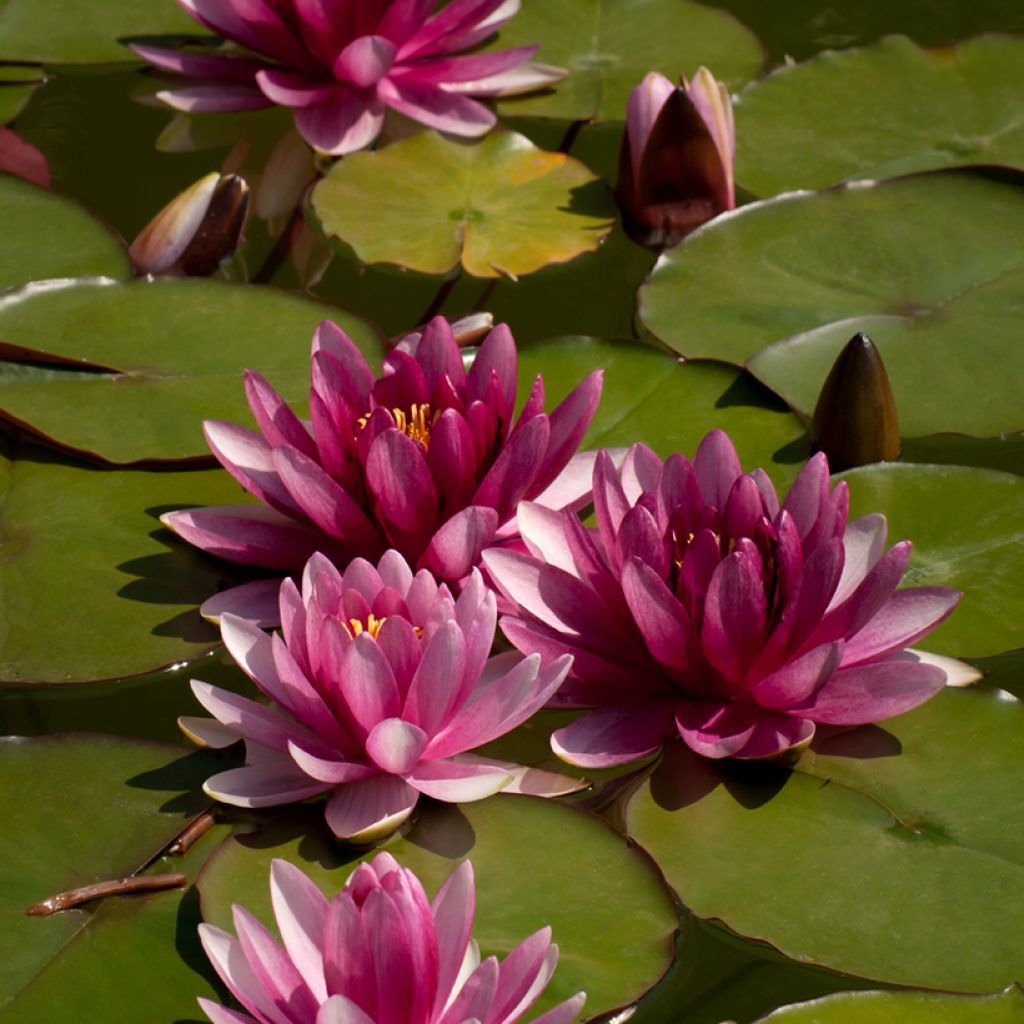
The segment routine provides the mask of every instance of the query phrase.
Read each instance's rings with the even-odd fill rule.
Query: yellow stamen
[[[408,411],[393,407],[391,411],[396,427],[412,439],[422,445],[425,450],[429,448],[431,429],[440,414],[432,414],[430,403],[413,403]],[[365,428],[370,417],[370,412],[356,420],[360,430]]]
[[[374,639],[378,639],[380,631],[387,618],[386,616],[379,619],[371,613],[364,623],[362,620],[353,618],[341,623],[343,627],[352,639],[366,632]]]

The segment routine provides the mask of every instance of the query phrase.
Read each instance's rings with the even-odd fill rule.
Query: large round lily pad
[[[520,13],[503,28],[494,48],[542,43],[537,59],[569,70],[569,76],[555,86],[554,91],[507,101],[502,107],[505,113],[573,120],[623,120],[628,95],[648,71],[657,70],[676,81],[682,73],[690,77],[701,64],[710,67],[718,78],[735,86],[756,76],[762,64],[762,49],[756,37],[730,14],[684,0],[524,0]]]
[[[855,470],[843,475],[850,487],[851,517],[877,511],[887,515],[890,542],[908,538],[914,543],[910,564],[903,584],[952,586],[964,592],[963,600],[947,621],[920,643],[923,648],[958,657],[984,657],[1024,646],[1024,594],[1019,583],[1024,573],[1024,479],[1017,475],[967,467],[884,464]]]
[[[461,265],[476,277],[519,277],[551,263],[561,263],[597,247],[610,229],[615,210],[608,190],[585,166],[565,154],[541,151],[522,135],[499,130],[476,142],[457,141],[426,131],[378,151],[356,153],[337,163],[313,192],[313,206],[327,233],[347,243],[362,261],[391,263],[424,273],[443,274]]]
[[[102,275],[114,278],[130,276],[130,265],[124,245],[98,220],[75,201],[8,174],[0,174],[0,220],[4,225],[4,240],[0,250],[0,290],[34,279]]]
[[[176,745],[89,734],[66,735],[31,739],[12,737],[0,738],[0,769],[5,783],[0,791],[0,813],[5,824],[0,837],[0,1013],[25,1022],[22,1000],[47,987],[48,972],[94,941],[110,904],[121,904],[120,916],[131,920],[143,900],[123,898],[43,917],[25,915],[28,907],[69,888],[136,873],[145,866],[209,803],[199,786],[217,766],[217,757],[207,752],[192,753]],[[156,959],[146,970],[186,973],[174,949],[172,929],[162,954],[149,946]],[[133,943],[145,933],[125,928],[111,951],[121,972],[126,970]],[[93,1012],[113,994],[94,1003]],[[49,1020],[84,1019],[60,1016]]]
[[[104,0],[100,4],[89,0],[47,0],[46,4],[32,0],[8,0],[0,6],[0,61],[51,63],[98,63],[139,61],[124,42],[146,36],[177,34],[206,37],[207,31],[174,3],[163,0]]]
[[[602,400],[582,447],[625,446],[640,441],[654,448],[664,458],[678,450],[692,457],[704,434],[714,426],[729,432],[747,469],[763,466],[781,483],[790,481],[806,456],[800,421],[743,371],[712,362],[683,362],[666,353],[637,342],[567,336],[525,346],[520,351],[520,395],[526,394],[536,374],[543,374],[550,408],[590,371],[601,366],[605,370]]]
[[[115,463],[209,457],[201,426],[204,417],[250,422],[242,378],[244,368],[257,368],[291,401],[302,404],[309,388],[309,355],[312,333],[319,320],[332,319],[349,332],[371,359],[378,358],[382,348],[375,330],[356,316],[338,308],[273,290],[194,279],[162,279],[117,285],[101,281],[79,281],[12,294],[0,300],[0,355],[6,344],[26,351],[15,354],[22,359],[53,361],[65,369],[101,371],[83,373],[0,374],[0,400],[5,416],[62,445]]]
[[[1015,333],[1024,260],[1018,240],[1024,228],[1024,179],[949,170],[813,194],[794,194],[750,206],[710,223],[663,256],[639,297],[639,315],[649,331],[682,354],[743,362],[783,338],[795,340],[751,366],[807,408],[810,390],[824,380],[823,365],[842,343],[861,330],[877,341],[891,378],[905,434],[951,431],[982,436],[1021,428],[1018,381],[1024,371],[1024,352]],[[965,379],[986,401],[963,401]],[[787,367],[773,372],[773,361],[785,357]]]
[[[0,548],[0,603],[5,611],[0,626],[0,683],[76,682],[136,675],[193,658],[215,647],[220,639],[215,629],[199,617],[196,605],[222,587],[240,581],[235,571],[176,540],[158,522],[159,513],[182,507],[235,502],[244,498],[238,485],[224,471],[162,472],[117,471],[61,464],[43,450],[21,447],[16,461],[0,460],[0,500],[4,509]]]
[[[1024,1018],[1024,995],[1017,985],[1001,993],[985,996],[962,996],[915,992],[871,992],[843,993],[780,1009],[766,1017],[758,1024],[891,1024],[895,1021],[905,1024],[1015,1024]]]
[[[538,1011],[584,988],[588,993],[584,1016],[589,1018],[635,1000],[662,976],[672,959],[671,936],[677,922],[670,895],[649,860],[596,816],[541,798],[500,795],[485,801],[456,806],[432,803],[422,808],[410,833],[390,840],[384,848],[418,875],[431,895],[463,859],[471,859],[476,880],[476,914],[473,934],[483,955],[507,953],[517,942],[548,923],[560,950],[558,969],[537,1007]],[[210,859],[198,879],[204,919],[230,929],[230,904],[238,902],[271,925],[269,885],[270,860],[282,857],[301,867],[330,896],[339,890],[354,866],[353,855],[327,834],[320,809],[311,807],[309,814],[282,818],[252,835],[235,836]]]
[[[1024,763],[1018,754],[1024,738],[1024,705],[1004,692],[981,689],[946,690],[923,707],[892,720],[824,741],[791,771],[766,764],[720,765],[698,758],[676,743],[627,807],[628,832],[652,854],[686,906],[701,917],[719,918],[740,934],[768,942],[795,960],[820,964],[868,978],[905,985],[975,993],[996,991],[1021,976],[1024,965],[1024,900],[1024,838],[1018,826],[1024,806]]]
[[[738,140],[736,181],[757,195],[766,196],[797,188],[820,188],[849,178],[882,178],[943,167],[977,164],[1000,164],[1024,168],[1024,125],[1017,116],[1024,102],[1024,37],[983,36],[942,51],[924,51],[904,36],[893,36],[864,49],[824,53],[801,65],[781,67],[743,92],[735,107]]]

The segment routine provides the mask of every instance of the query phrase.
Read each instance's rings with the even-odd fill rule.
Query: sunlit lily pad
[[[507,952],[518,940],[549,923],[560,951],[557,972],[537,1007],[538,1012],[584,988],[588,993],[584,1016],[589,1018],[635,1000],[655,983],[669,965],[676,918],[669,894],[650,861],[597,817],[550,801],[529,797],[500,796],[456,807],[437,803],[424,807],[409,835],[392,839],[383,847],[419,876],[431,895],[462,859],[471,859],[476,879],[476,912],[474,934],[484,955]],[[338,891],[353,868],[353,855],[327,834],[318,808],[312,814],[282,818],[253,835],[234,837],[209,860],[198,881],[204,919],[230,929],[230,904],[238,902],[271,924],[268,878],[271,859],[280,857],[299,865],[328,895]]]
[[[966,595],[950,618],[920,644],[927,649],[958,657],[982,657],[1024,646],[1024,594],[1019,583],[1024,573],[1024,478],[1006,473],[961,467],[888,464],[858,469],[843,475],[850,485],[851,516],[879,511],[888,518],[890,542],[909,538],[914,546],[904,584],[953,586]]]
[[[777,480],[788,483],[808,453],[800,441],[804,433],[798,419],[741,370],[710,362],[682,362],[660,350],[635,342],[566,336],[524,346],[520,352],[520,394],[525,394],[537,373],[543,373],[549,405],[560,400],[578,380],[597,367],[605,368],[603,397],[583,447],[626,446],[641,440],[665,457],[679,450],[691,457],[705,433],[714,426],[729,432],[747,469],[763,466]]]
[[[734,108],[738,140],[736,181],[761,197],[796,188],[818,188],[850,178],[884,178],[917,171],[974,164],[1000,164],[1024,168],[1024,123],[1019,114],[1024,102],[1024,38],[990,35],[973,39],[951,49],[925,51],[903,36],[893,36],[862,50],[824,53],[801,65],[781,67],[743,92]]]
[[[49,452],[21,446],[16,461],[0,460],[0,497],[4,510],[0,549],[0,605],[5,610],[0,629],[0,683],[73,682],[137,675],[192,658],[218,645],[218,632],[200,618],[195,606],[218,589],[239,581],[228,566],[203,556],[188,546],[174,541],[156,518],[162,512],[187,506],[237,502],[245,497],[231,478],[220,469],[197,472],[132,472],[59,464]]]
[[[774,342],[806,335],[750,364],[805,409],[814,407],[808,393],[824,379],[823,365],[844,341],[861,329],[877,341],[889,369],[904,434],[950,431],[985,436],[1022,427],[1018,383],[1024,373],[1024,354],[1016,329],[1024,256],[1018,241],[1024,229],[1024,178],[946,171],[814,194],[794,194],[748,207],[710,223],[663,256],[639,296],[639,314],[647,330],[684,355],[740,362],[751,359]],[[966,380],[985,400],[964,401]],[[771,359],[789,357],[785,370],[772,372]]]
[[[7,0],[0,7],[0,60],[44,63],[98,63],[134,61],[139,60],[123,41],[142,36],[177,34],[204,36],[207,32],[176,4],[162,0],[71,0]]]
[[[364,263],[386,262],[425,273],[444,274],[461,264],[474,277],[520,276],[595,249],[611,228],[614,209],[608,189],[583,165],[564,154],[542,151],[516,132],[497,131],[477,142],[455,141],[431,132],[421,133],[378,151],[356,153],[337,163],[313,192],[313,206],[327,233],[347,243]]]
[[[1018,754],[1024,738],[1024,704],[999,690],[947,690],[921,708],[880,725],[821,741],[819,751],[807,753],[794,772],[766,764],[715,764],[674,745],[627,807],[628,830],[654,857],[685,905],[702,917],[718,918],[742,935],[766,941],[793,958],[896,984],[978,993],[1000,990],[1024,971],[1024,900],[1024,837],[1018,827],[1024,805],[1024,763]]]
[[[259,369],[290,400],[303,405],[309,386],[309,353],[313,329],[321,319],[333,319],[349,332],[371,359],[379,356],[382,347],[375,330],[359,318],[338,308],[270,289],[228,285],[215,280],[164,280],[115,283],[82,281],[29,289],[0,299],[0,355],[6,345],[25,350],[17,358],[56,360],[67,370],[92,372],[24,374],[0,364],[0,400],[5,416],[62,445],[116,463],[206,457],[210,455],[200,427],[204,417],[249,422],[242,377],[244,367]]]
[[[0,247],[0,290],[33,279],[104,275],[114,278],[129,276],[130,267],[126,251],[120,240],[105,226],[75,201],[8,174],[0,174],[0,221],[4,226],[3,243]]]
[[[1019,987],[1015,986],[1002,993],[986,996],[960,996],[918,992],[869,992],[845,993],[783,1008],[764,1018],[759,1024],[893,1024],[896,1020],[903,1024],[1015,1024],[1024,1018],[1024,995]]]
[[[207,752],[191,753],[181,746],[99,735],[67,735],[34,739],[0,738],[0,813],[5,824],[0,837],[0,1014],[22,1021],[75,1019],[63,1015],[46,1018],[28,1017],[26,1007],[44,995],[69,997],[69,989],[53,988],[52,973],[107,934],[112,958],[106,976],[144,971],[155,977],[165,970],[169,975],[153,986],[153,998],[167,1000],[157,992],[191,973],[174,949],[174,928],[148,940],[137,916],[151,900],[166,901],[168,896],[117,898],[43,917],[25,915],[26,908],[66,889],[136,873],[148,864],[209,802],[199,787],[217,760]],[[102,1020],[113,1021],[105,1006],[114,993],[97,977],[88,984],[95,997],[90,1015],[103,1005]],[[146,940],[148,955],[129,961],[135,943]],[[180,902],[180,892],[169,895],[172,909]],[[91,962],[94,975],[101,967],[102,957]],[[90,1011],[82,1009],[77,1019],[88,1019]],[[116,920],[118,936],[107,931]],[[147,1010],[146,1019],[162,1020]],[[197,992],[207,987],[199,977]],[[182,870],[165,864],[163,871]]]
[[[756,37],[730,14],[683,0],[525,0],[517,17],[504,26],[496,47],[542,42],[538,59],[567,69],[571,73],[553,92],[506,102],[502,107],[509,115],[532,115],[569,120],[623,120],[627,96],[649,70],[658,70],[672,78],[692,75],[701,64],[711,67],[717,77],[735,86],[754,77],[760,69],[763,53]]]

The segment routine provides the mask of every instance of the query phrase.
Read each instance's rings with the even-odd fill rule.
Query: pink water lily
[[[551,928],[546,926],[525,939],[500,961],[495,955],[482,960],[471,933],[475,907],[474,877],[470,861],[459,864],[430,902],[417,876],[385,852],[358,866],[337,895],[329,900],[309,877],[291,863],[276,858],[271,864],[270,890],[280,943],[256,917],[237,904],[232,907],[236,936],[207,922],[198,926],[202,944],[217,973],[245,1012],[229,1009],[203,997],[197,1000],[212,1024],[513,1024],[523,1018],[546,988],[558,962],[558,947],[551,942]],[[534,1024],[568,1024],[578,1015],[586,997],[581,991],[534,1019]]]
[[[297,129],[316,150],[341,155],[369,146],[380,134],[388,107],[431,128],[471,138],[485,133],[495,124],[495,114],[477,100],[543,88],[565,76],[563,70],[529,62],[539,47],[534,45],[487,53],[461,53],[488,38],[519,11],[519,0],[453,0],[432,14],[436,0],[177,0],[190,15],[212,31],[242,48],[240,52],[179,51],[139,45],[132,48],[157,68],[197,80],[197,84],[158,93],[159,99],[184,111],[233,111],[277,105],[292,107]]]
[[[589,491],[593,454],[573,458],[599,402],[602,373],[590,373],[550,415],[544,413],[544,383],[539,376],[516,420],[517,354],[512,335],[504,324],[488,332],[468,372],[448,321],[439,317],[388,354],[381,377],[377,379],[353,341],[331,321],[322,322],[313,336],[310,424],[302,423],[259,372],[246,371],[246,392],[260,432],[227,422],[207,421],[204,428],[212,452],[240,484],[264,503],[186,510],[163,515],[162,521],[186,540],[217,556],[272,569],[295,571],[317,550],[343,565],[357,555],[376,560],[389,546],[446,581],[461,580],[477,562],[484,546],[514,534],[515,508],[522,498],[562,507],[584,500]],[[272,623],[278,581],[262,582],[218,596],[203,609],[211,617],[227,610]]]
[[[466,802],[490,796],[526,775],[516,766],[465,753],[516,728],[551,698],[565,677],[572,659],[558,657],[542,668],[539,654],[523,658],[513,651],[489,658],[496,626],[496,599],[476,569],[457,599],[425,569],[414,574],[399,553],[385,552],[376,567],[362,558],[352,561],[343,574],[320,554],[307,563],[300,589],[288,578],[280,586],[281,635],[268,635],[252,622],[225,613],[220,622],[226,649],[272,703],[270,707],[203,682],[193,681],[194,694],[214,719],[183,717],[182,729],[199,743],[217,748],[245,739],[246,765],[211,777],[203,787],[214,799],[244,807],[274,806],[328,793],[326,822],[339,837],[363,843],[388,833],[409,817],[421,793],[445,802]],[[561,777],[530,772],[531,783],[552,784],[563,793]]]
[[[969,669],[958,662],[906,649],[948,617],[961,595],[945,587],[896,588],[907,566],[911,543],[902,541],[886,551],[886,520],[876,513],[848,522],[848,488],[844,481],[831,490],[826,458],[818,454],[805,465],[781,505],[765,472],[743,473],[732,442],[719,430],[704,438],[692,464],[679,453],[664,461],[642,444],[630,448],[620,470],[601,452],[593,475],[596,530],[587,530],[576,515],[524,504],[517,519],[529,553],[489,550],[483,561],[495,583],[518,610],[501,622],[503,630],[516,647],[556,658],[572,652],[575,664],[559,698],[594,709],[553,735],[553,746],[562,758],[579,765],[603,768],[651,755],[676,732],[695,752],[710,757],[764,758],[810,742],[817,724],[852,726],[889,718],[916,706]]]
[[[650,72],[629,96],[626,114],[626,128],[621,147],[616,193],[626,230],[638,243],[658,247],[672,245],[715,216],[736,206],[733,173],[735,153],[735,131],[728,89],[702,66],[688,84],[684,77],[678,87],[662,74]]]

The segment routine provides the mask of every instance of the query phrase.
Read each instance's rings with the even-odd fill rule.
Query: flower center
[[[433,414],[429,403],[413,403],[408,410],[395,407],[391,409],[392,416],[398,429],[422,446],[425,450],[429,450],[431,429],[440,414]],[[358,419],[357,423],[360,430],[365,428],[372,414],[368,413]]]
[[[374,640],[378,640],[380,631],[387,617],[378,618],[371,613],[365,621],[351,617],[347,622],[342,621],[341,625],[353,640],[364,632],[369,634]]]

